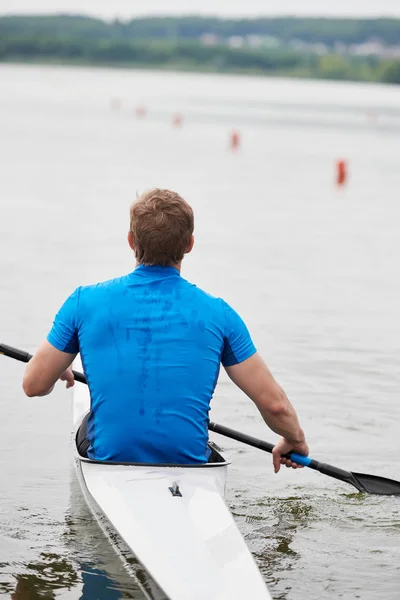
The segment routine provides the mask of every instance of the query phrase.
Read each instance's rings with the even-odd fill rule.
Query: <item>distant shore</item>
[[[0,17],[0,62],[95,66],[194,72],[240,74],[325,80],[369,82],[400,84],[400,20],[376,20],[268,19],[235,21],[195,18],[169,18],[139,19],[126,23],[109,23],[81,16],[40,16],[34,17]],[[374,37],[374,32],[380,36],[378,43]]]

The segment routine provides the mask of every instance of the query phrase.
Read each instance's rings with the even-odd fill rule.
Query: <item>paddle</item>
[[[342,481],[354,486],[360,492],[379,495],[400,495],[400,482],[377,476],[349,472],[327,464],[319,462],[308,457],[294,453],[289,453],[286,457],[300,465],[305,466],[318,471],[323,474]],[[267,452],[272,453],[274,445],[259,439],[218,424],[211,422],[209,424],[209,430],[248,445]],[[25,363],[29,362],[32,356],[28,353],[0,343],[0,354],[1,354]],[[76,382],[87,383],[86,376],[82,373],[73,371]]]

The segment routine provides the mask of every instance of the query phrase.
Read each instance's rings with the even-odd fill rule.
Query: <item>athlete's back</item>
[[[221,362],[227,367],[249,358],[255,351],[247,330],[239,316],[223,301],[207,294],[182,278],[175,267],[141,266],[130,275],[92,286],[77,289],[63,306],[56,318],[47,340],[61,351],[80,352],[91,395],[91,414],[88,422],[87,437],[90,444],[87,456],[100,460],[170,463],[198,463],[207,461],[208,413]]]

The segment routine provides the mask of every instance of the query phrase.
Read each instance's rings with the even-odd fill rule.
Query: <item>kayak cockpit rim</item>
[[[169,463],[144,463],[113,461],[101,461],[83,457],[79,454],[76,442],[76,439],[79,428],[74,434],[74,447],[76,455],[80,462],[85,463],[89,463],[99,465],[103,465],[141,467],[156,467],[160,468],[164,467],[171,468],[200,469],[208,468],[225,467],[230,465],[231,463],[223,453],[221,449],[218,445],[211,441],[208,442],[208,446],[211,451],[209,462],[192,464],[188,463],[183,464]]]

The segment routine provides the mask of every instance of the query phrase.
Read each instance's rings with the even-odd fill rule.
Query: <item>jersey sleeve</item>
[[[56,315],[53,324],[52,328],[47,337],[48,342],[57,349],[63,352],[74,354],[79,353],[78,328],[77,330],[78,316],[78,306],[79,302],[80,288],[77,288],[64,303]]]
[[[227,303],[223,301],[223,307],[225,315],[225,328],[224,343],[221,361],[224,367],[232,366],[240,363],[246,360],[256,353],[256,349],[246,326],[244,322],[238,314]]]

